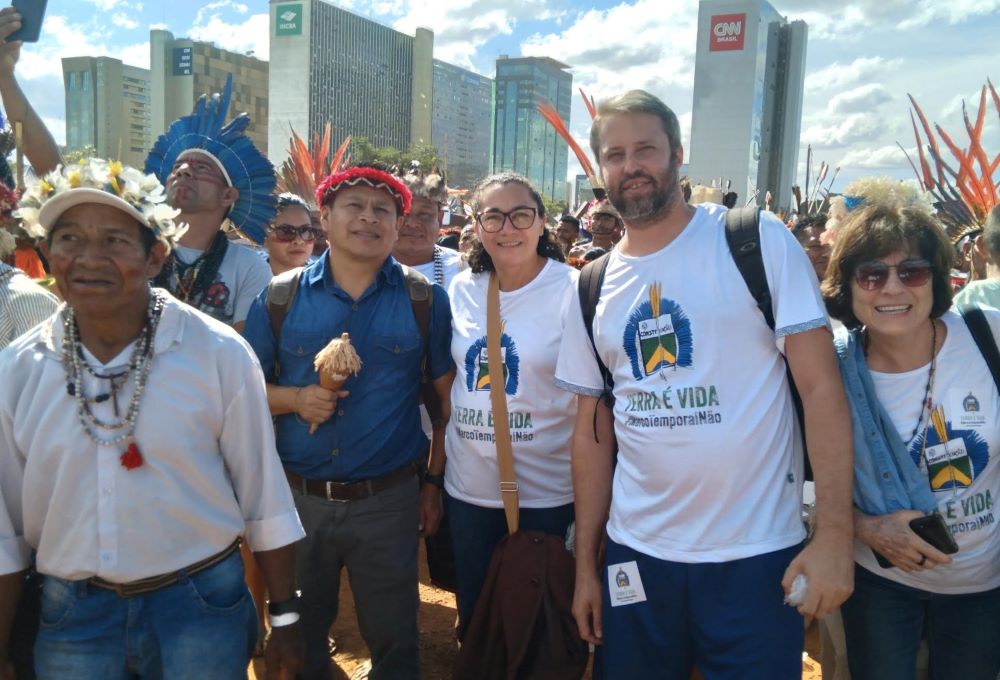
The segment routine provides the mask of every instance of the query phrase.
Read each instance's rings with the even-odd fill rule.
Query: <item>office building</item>
[[[233,93],[231,106],[227,120],[240,113],[247,112],[251,118],[246,134],[262,152],[267,153],[268,146],[267,125],[269,112],[268,99],[269,63],[253,56],[221,49],[209,43],[174,37],[168,30],[153,30],[150,34],[152,92],[152,130],[154,139],[164,132],[174,120],[191,112],[199,95],[223,92],[228,74],[233,75]]]
[[[701,0],[699,8],[691,139],[689,154],[690,174],[693,180],[708,184],[714,181],[731,181],[741,204],[758,190],[761,204],[766,191],[772,191],[776,207],[788,207],[797,169],[808,26],[802,21],[788,22],[765,0]]]
[[[68,151],[76,151],[91,146],[99,157],[118,159],[129,165],[141,167],[151,144],[150,74],[148,70],[124,64],[120,60],[108,57],[75,57],[62,59],[66,113],[66,147]]]
[[[553,200],[564,200],[566,196],[568,146],[536,109],[541,100],[549,101],[568,125],[571,108],[572,74],[567,71],[569,66],[547,57],[510,58],[502,55],[496,62],[494,135],[493,140],[493,172],[512,170],[528,177],[540,193]]]
[[[490,159],[491,121],[493,110],[493,83],[491,79],[436,59],[433,62],[433,96],[432,139],[446,172],[449,185],[458,188],[471,188],[490,172]]]
[[[347,135],[366,137],[376,147],[392,146],[403,151],[412,144],[432,143],[433,33],[426,28],[417,28],[413,37],[321,0],[298,0],[294,2],[271,0],[270,62],[271,76],[269,86],[270,119],[268,124],[269,156],[276,165],[286,158],[291,128],[307,140],[315,133],[321,133],[326,123],[331,121],[335,145]]]

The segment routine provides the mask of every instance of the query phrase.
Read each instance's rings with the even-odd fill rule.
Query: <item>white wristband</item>
[[[271,628],[277,628],[291,625],[299,621],[300,617],[300,613],[295,612],[288,613],[275,616],[273,615],[269,615],[269,623]]]

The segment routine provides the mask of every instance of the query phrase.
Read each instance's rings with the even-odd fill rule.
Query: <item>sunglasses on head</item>
[[[933,267],[931,263],[923,259],[914,258],[905,260],[895,265],[887,265],[883,262],[877,261],[864,262],[858,266],[855,272],[855,280],[863,290],[881,290],[888,281],[890,270],[894,270],[901,283],[908,287],[921,287],[929,281],[933,272]]]
[[[271,228],[271,232],[279,242],[289,242],[294,241],[297,237],[304,241],[314,241],[319,235],[318,230],[310,226],[296,226],[286,224],[276,225]]]

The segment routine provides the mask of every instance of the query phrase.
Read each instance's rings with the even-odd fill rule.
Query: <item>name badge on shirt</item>
[[[993,414],[992,390],[987,390],[981,388],[955,388],[948,390],[947,412],[951,415],[953,429],[978,428],[985,427],[987,420],[987,414]],[[988,385],[992,389],[992,382]]]
[[[646,601],[646,597],[636,561],[617,564],[608,566],[608,576],[611,606],[614,607],[633,604]]]

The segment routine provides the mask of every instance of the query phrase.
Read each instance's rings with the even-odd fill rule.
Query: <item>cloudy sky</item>
[[[906,95],[912,93],[932,121],[937,121],[958,140],[966,138],[961,114],[963,98],[974,112],[987,76],[1000,88],[1000,0],[771,0],[780,14],[808,22],[809,34],[801,155],[811,143],[816,165],[822,160],[843,168],[835,191],[853,178],[873,174],[912,177],[897,141],[909,150],[914,148]],[[662,97],[679,114],[686,144],[691,118],[698,0],[503,0],[341,0],[336,4],[409,33],[418,25],[435,31],[435,56],[492,77],[497,55],[551,56],[571,65],[575,84],[597,98],[637,86]],[[50,0],[41,42],[25,47],[19,69],[23,85],[60,142],[65,138],[61,56],[110,55],[137,66],[149,66],[149,28],[166,28],[178,36],[214,42],[219,46],[268,58],[268,17],[266,0]],[[987,150],[1000,153],[1000,118],[992,107],[987,117]],[[589,119],[579,99],[574,101],[571,129],[583,141]]]

